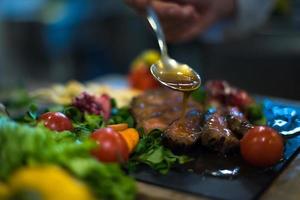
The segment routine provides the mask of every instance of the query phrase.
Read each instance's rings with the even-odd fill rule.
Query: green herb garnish
[[[194,100],[198,102],[203,103],[206,101],[207,97],[207,93],[203,87],[200,87],[200,88],[193,92],[192,92],[191,96]]]
[[[192,160],[188,156],[184,155],[179,156],[174,154],[171,150],[162,145],[162,139],[161,134],[163,133],[159,130],[154,130],[146,135],[142,136],[138,145],[136,149],[127,166],[129,171],[134,171],[137,167],[137,166],[141,164],[145,164],[156,170],[162,174],[167,174],[172,167],[176,164],[183,164]]]
[[[134,121],[133,116],[132,116],[128,107],[124,107],[122,108],[118,108],[120,109],[115,108],[112,110],[112,114],[110,119],[108,120],[108,124],[112,124],[127,123],[128,125],[128,127],[134,127]]]
[[[255,104],[252,104],[246,108],[246,115],[249,121],[254,125],[265,125],[267,124],[267,120],[264,113],[263,109],[263,105],[261,104],[253,103]]]

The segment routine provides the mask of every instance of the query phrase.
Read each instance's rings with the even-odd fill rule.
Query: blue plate
[[[265,99],[263,102],[265,115],[266,115],[268,123],[268,126],[272,127],[280,132],[283,136],[290,137],[296,136],[296,135],[300,133],[300,107],[298,106],[292,106],[283,101],[283,102],[273,100]]]

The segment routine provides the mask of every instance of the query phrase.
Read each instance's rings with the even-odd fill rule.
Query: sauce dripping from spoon
[[[179,119],[181,123],[184,123],[184,120],[188,105],[188,101],[190,96],[192,92],[190,91],[186,91],[188,92],[183,92],[183,97],[182,108],[181,115],[180,119]]]

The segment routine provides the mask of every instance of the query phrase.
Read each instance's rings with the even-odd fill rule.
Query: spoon
[[[147,9],[147,19],[150,24],[152,28],[156,34],[159,46],[161,53],[161,59],[150,67],[150,70],[153,76],[162,84],[172,89],[182,91],[191,91],[195,90],[200,87],[201,81],[199,74],[186,64],[180,63],[173,59],[169,57],[166,44],[165,37],[158,18],[153,8],[149,7]]]

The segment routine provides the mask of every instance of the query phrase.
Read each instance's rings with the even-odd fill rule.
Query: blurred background
[[[111,74],[127,74],[132,60],[143,51],[147,49],[158,49],[155,37],[145,19],[137,15],[120,0],[25,0],[0,0],[0,89],[15,87],[19,85],[39,87],[55,82],[63,83],[71,79],[75,79],[83,82]],[[257,31],[242,37],[225,40],[217,33],[218,27],[214,27],[201,37],[188,43],[170,45],[170,53],[173,57],[194,67],[205,80],[212,79],[225,79],[232,83],[253,93],[286,98],[300,100],[300,0],[278,0],[267,23]]]

